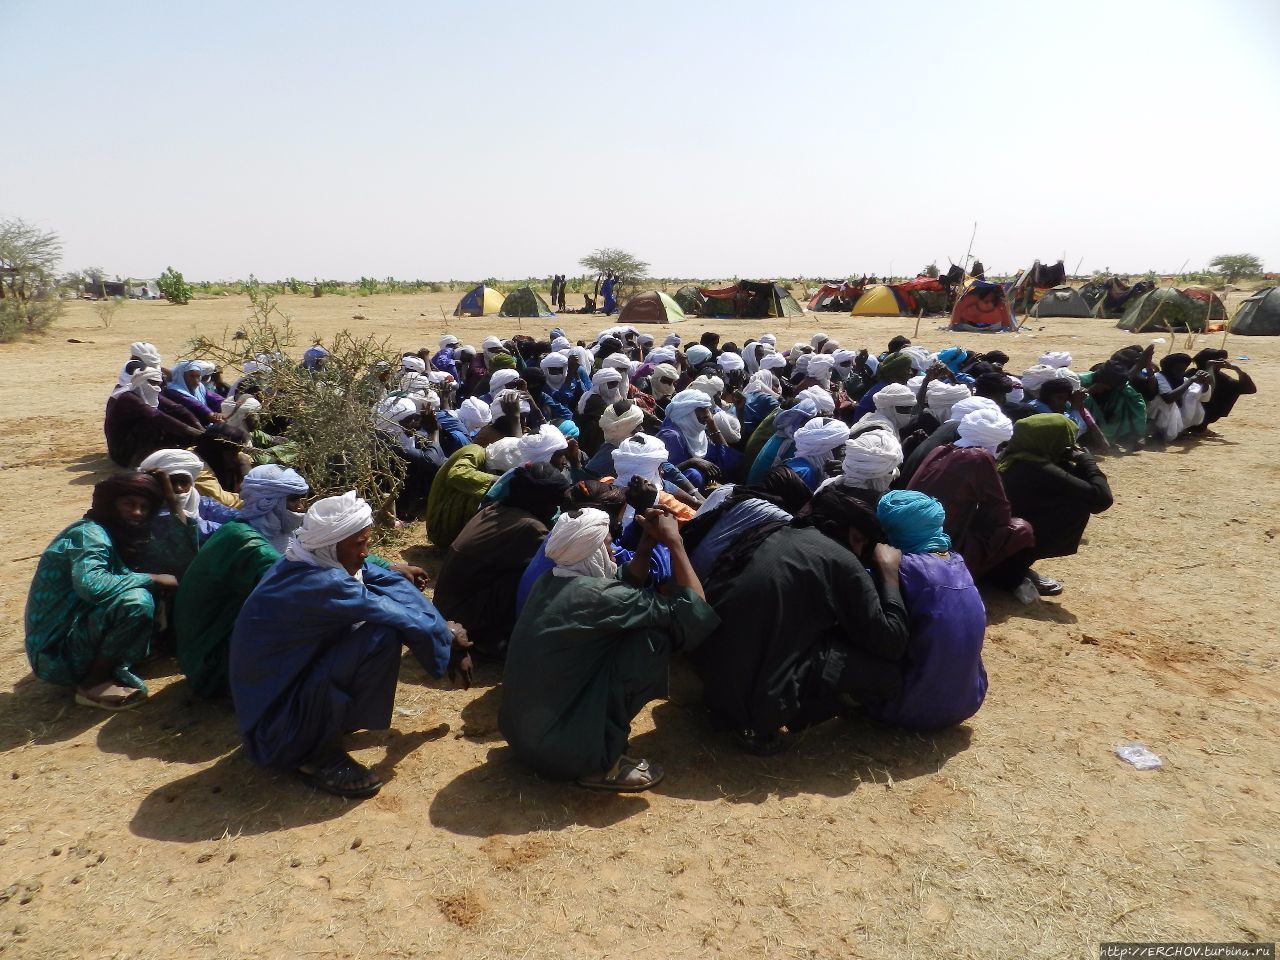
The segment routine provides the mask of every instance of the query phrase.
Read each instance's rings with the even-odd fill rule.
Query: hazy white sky
[[[67,269],[96,265],[114,273],[153,277],[170,263],[191,278],[278,277],[471,279],[578,273],[577,259],[598,246],[621,246],[647,259],[658,276],[836,276],[861,272],[911,273],[930,262],[963,257],[976,219],[975,253],[997,271],[1066,254],[1069,269],[1172,270],[1227,252],[1253,252],[1280,270],[1280,4],[1275,0],[1127,0],[927,2],[482,2],[77,2],[0,0],[0,86],[7,106],[0,134],[0,216],[18,216],[61,233]]]

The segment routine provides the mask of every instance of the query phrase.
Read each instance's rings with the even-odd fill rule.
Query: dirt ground
[[[1117,505],[1091,523],[1081,555],[1042,565],[1067,585],[1063,597],[1027,608],[992,596],[985,657],[991,688],[982,712],[961,728],[926,737],[837,720],[810,731],[788,756],[749,758],[704,723],[696,678],[676,664],[672,698],[640,716],[631,753],[662,759],[669,775],[653,794],[619,799],[537,780],[514,762],[496,728],[499,673],[487,669],[469,692],[430,680],[407,658],[392,732],[360,735],[357,755],[390,781],[375,800],[356,804],[316,794],[244,759],[228,704],[195,701],[170,661],[150,668],[153,702],[116,717],[74,706],[68,692],[32,679],[23,653],[22,608],[38,555],[55,533],[86,510],[92,483],[110,471],[101,434],[102,407],[133,339],[154,340],[170,364],[193,334],[234,329],[247,310],[243,297],[189,304],[128,303],[105,330],[88,304],[74,303],[46,340],[0,346],[0,836],[0,955],[25,958],[406,957],[1090,957],[1099,941],[1274,940],[1280,935],[1280,724],[1276,714],[1280,508],[1280,341],[1231,337],[1228,347],[1261,387],[1204,441],[1106,462]],[[398,349],[434,345],[455,295],[282,300],[301,333],[378,330]],[[1083,367],[1136,339],[1102,320],[1044,320],[1020,335],[951,337],[926,319],[916,342],[1006,350],[1020,370],[1046,349],[1069,349]],[[819,315],[787,321],[718,324],[727,338],[772,330],[786,346],[820,328],[845,343],[879,348],[916,321]],[[473,344],[490,331],[545,333],[545,321],[451,324],[450,330]],[[1140,773],[1113,756],[1115,745],[1136,739],[1164,758],[1164,769]],[[574,339],[606,326],[603,318],[559,318]],[[420,526],[402,539],[411,556],[432,558]],[[695,319],[676,329],[695,339],[705,327]]]

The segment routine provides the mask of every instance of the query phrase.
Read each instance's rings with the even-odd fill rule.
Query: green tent
[[[1030,315],[1037,318],[1067,317],[1086,318],[1091,316],[1090,306],[1076,289],[1064,285],[1052,288],[1044,292],[1040,298],[1031,308]]]
[[[1280,287],[1269,287],[1257,291],[1243,302],[1229,325],[1229,329],[1232,334],[1248,336],[1280,336]]]
[[[666,324],[686,321],[686,316],[677,302],[665,293],[658,291],[649,291],[632,297],[621,310],[618,319],[619,325],[656,323]]]
[[[706,297],[695,286],[687,285],[682,287],[675,293],[673,298],[685,314],[695,316],[700,314],[706,302]]]
[[[1194,300],[1177,290],[1170,288],[1158,288],[1129,301],[1116,327],[1137,333],[1152,330],[1171,330],[1177,332],[1205,332],[1210,304]]]
[[[544,299],[529,286],[523,286],[513,291],[505,298],[499,315],[505,317],[554,317],[554,313]]]

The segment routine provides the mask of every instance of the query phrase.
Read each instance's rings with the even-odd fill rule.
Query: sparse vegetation
[[[62,313],[63,305],[57,293],[56,269],[62,256],[62,243],[57,233],[42,230],[18,218],[0,220],[0,342],[7,342],[23,335],[42,332]]]
[[[193,289],[185,280],[182,274],[170,266],[161,275],[157,280],[157,284],[163,296],[171,303],[183,305],[189,303],[193,295]]]
[[[1255,255],[1249,254],[1237,254],[1235,255],[1220,255],[1215,257],[1209,262],[1209,266],[1223,275],[1227,283],[1233,283],[1242,278],[1260,275],[1263,271],[1263,264],[1261,259]]]

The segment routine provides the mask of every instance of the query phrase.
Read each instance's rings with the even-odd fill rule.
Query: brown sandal
[[[135,708],[148,698],[144,690],[121,685],[112,680],[108,680],[89,688],[76,688],[75,701],[78,705],[93,707],[112,712],[119,712]]]
[[[638,760],[623,756],[616,765],[616,772],[608,772],[578,779],[577,784],[586,789],[605,792],[624,793],[633,793],[645,791],[657,785],[663,779],[665,772],[662,766],[644,759]]]

